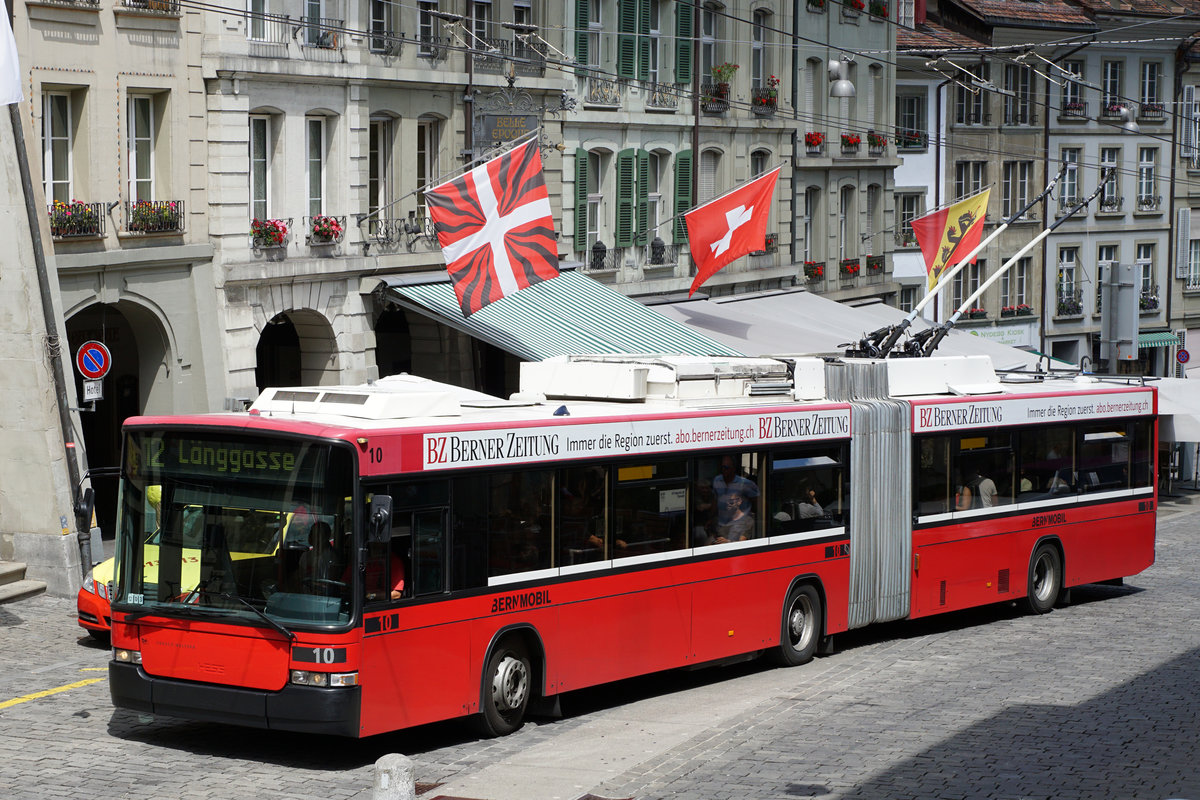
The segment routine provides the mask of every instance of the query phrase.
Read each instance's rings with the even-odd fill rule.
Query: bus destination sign
[[[848,408],[826,408],[792,412],[599,423],[522,428],[518,429],[424,434],[422,450],[423,469],[430,470],[563,459],[689,451],[722,447],[743,447],[791,441],[817,441],[850,437],[850,414]]]

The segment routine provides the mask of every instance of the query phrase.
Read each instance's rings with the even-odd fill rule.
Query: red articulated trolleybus
[[[997,602],[1022,600],[1035,612],[1048,612],[1074,585],[1122,579],[1154,561],[1156,394],[1152,386],[1090,379],[998,378],[986,358],[861,359],[575,356],[522,365],[522,391],[508,401],[404,375],[362,386],[266,389],[247,413],[133,418],[125,423],[113,610],[111,690],[115,706],[141,712],[278,729],[361,736],[468,715],[490,736],[514,731],[530,708],[550,708],[561,693],[630,676],[771,652],[784,664],[802,664],[838,633],[881,621],[913,618]]]

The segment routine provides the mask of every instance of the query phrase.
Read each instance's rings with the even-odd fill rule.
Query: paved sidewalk
[[[993,798],[1186,798],[1200,798],[1200,507],[1168,502],[1160,511],[1157,564],[1124,586],[1075,589],[1073,605],[1039,618],[1002,605],[918,622],[885,625],[840,637],[838,653],[797,669],[773,669],[759,662],[643,678],[567,696],[565,719],[533,722],[511,737],[479,741],[459,723],[446,723],[358,742],[137,716],[111,709],[104,672],[109,650],[91,643],[74,622],[74,602],[41,597],[0,608],[0,797],[27,800],[50,798],[369,799],[375,758],[392,751],[411,755],[425,797],[575,799],[587,793],[614,798]]]

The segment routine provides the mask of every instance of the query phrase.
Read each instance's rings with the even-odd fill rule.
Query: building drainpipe
[[[57,330],[49,275],[41,237],[41,218],[34,202],[32,181],[20,114],[20,104],[14,103],[8,106],[29,230],[47,339],[48,355],[51,367],[61,432],[63,439],[73,506],[77,501],[80,479],[79,466],[77,462],[66,382],[61,356],[61,342]],[[76,525],[82,573],[85,577],[91,567],[91,541],[88,521],[80,522],[77,518]]]
[[[1168,212],[1168,228],[1174,235],[1169,234],[1167,256],[1168,273],[1165,278],[1167,286],[1165,312],[1168,328],[1172,325],[1172,304],[1175,276],[1180,272],[1174,262],[1177,258],[1185,257],[1183,253],[1175,253],[1175,246],[1179,233],[1175,228],[1178,222],[1176,218],[1175,185],[1179,155],[1178,146],[1182,122],[1178,113],[1172,115],[1171,157],[1170,178],[1170,192]],[[1176,49],[1173,89],[1175,99],[1177,104],[1182,92],[1182,79],[1185,73],[1190,71],[1190,63],[1187,57],[1187,51],[1195,41],[1195,37],[1184,38]],[[1171,370],[1169,363],[1165,371]],[[1173,108],[1179,107],[1173,104]]]
[[[790,222],[791,234],[790,257],[793,266],[798,265],[797,234],[797,200],[799,177],[798,163],[799,117],[798,111],[799,95],[798,83],[799,77],[798,65],[799,51],[799,15],[801,11],[801,0],[793,0],[792,10],[793,14],[792,56],[791,73],[791,101],[794,123],[791,130],[792,176],[790,198]]]
[[[948,79],[938,84],[935,88],[935,125],[934,130],[939,139],[937,145],[934,149],[935,161],[934,196],[934,208],[941,208],[942,170],[942,151],[949,137],[942,138],[942,115],[943,89],[952,81]],[[933,301],[933,318],[935,322],[940,322],[939,315],[939,309],[941,290],[939,287]]]

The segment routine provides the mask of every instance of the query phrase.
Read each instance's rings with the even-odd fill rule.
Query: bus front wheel
[[[1063,585],[1062,563],[1057,549],[1051,544],[1042,544],[1035,550],[1030,562],[1028,577],[1027,598],[1026,603],[1030,611],[1037,614],[1044,614],[1052,610],[1058,600]]]
[[[494,737],[508,734],[521,727],[526,709],[530,698],[532,673],[529,658],[521,644],[514,641],[501,643],[493,652],[487,664],[484,677],[482,712],[479,716],[480,729],[484,735]]]
[[[810,585],[805,584],[793,588],[789,594],[783,610],[778,661],[785,666],[794,666],[806,663],[812,659],[816,651],[821,636],[822,606],[821,599],[815,588]]]

